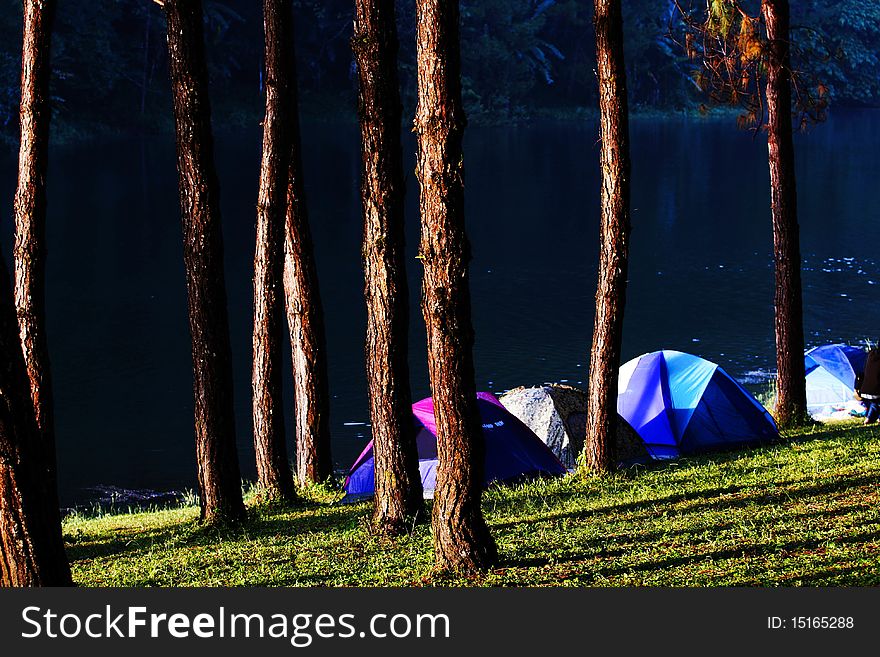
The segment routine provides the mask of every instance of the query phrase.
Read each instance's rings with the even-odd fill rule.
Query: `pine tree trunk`
[[[295,68],[294,64],[290,80],[292,98],[290,114],[291,150],[288,180],[285,240],[284,285],[287,318],[293,362],[296,456],[296,477],[300,485],[323,482],[332,474],[326,344],[322,306],[304,193]]]
[[[802,424],[806,418],[806,403],[801,265],[792,124],[791,73],[789,30],[789,4],[787,0],[763,0],[762,9],[771,50],[767,74],[766,98],[768,117],[768,141],[775,269],[775,329],[778,373],[777,384],[776,418],[781,427]]]
[[[393,0],[356,0],[354,35],[352,41],[359,77],[359,106],[363,162],[361,191],[364,216],[364,237],[363,252],[367,314],[366,359],[375,465],[374,526],[389,534],[402,533],[422,509],[422,493],[415,439],[408,360],[409,295],[405,267],[405,227],[403,158],[400,134],[402,113],[397,66],[398,41]]]
[[[195,427],[201,516],[205,522],[237,521],[245,516],[235,440],[231,354],[223,261],[223,249],[218,184],[214,162],[207,75],[204,47],[202,6],[200,0],[165,0],[174,115],[176,125],[179,185],[194,376]]]
[[[485,449],[476,398],[473,358],[473,333],[468,278],[469,246],[465,231],[462,139],[465,123],[461,95],[459,38],[459,8],[457,0],[417,0],[417,34],[418,102],[415,124],[418,140],[417,176],[421,186],[420,209],[422,231],[419,256],[424,267],[422,308],[427,331],[429,372],[437,426],[438,464],[432,516],[436,569],[466,572],[485,568],[497,559],[496,548],[482,514],[481,503]]]
[[[51,31],[56,2],[24,2],[20,121],[21,132],[18,185],[14,203],[15,225],[15,287],[13,292],[5,264],[0,262],[0,586],[60,586],[73,584],[63,544],[57,491],[54,425],[48,353],[45,332],[45,267],[46,179],[51,111],[49,96]]]
[[[285,435],[282,392],[282,343],[284,332],[284,301],[283,292],[284,240],[287,182],[290,157],[289,117],[291,100],[290,85],[290,70],[293,58],[291,0],[264,0],[266,110],[263,125],[263,145],[257,216],[257,237],[255,254],[252,394],[254,437],[258,481],[264,495],[269,499],[291,502],[295,499],[295,489],[289,461]]]
[[[51,110],[49,99],[51,33],[55,10],[55,1],[41,3],[25,1],[23,39],[20,118],[20,145],[18,183],[14,201],[15,233],[14,261],[15,269],[14,292],[20,337],[39,434],[39,454],[54,508],[58,508],[54,421],[51,376],[46,333],[45,300],[46,220],[47,202],[46,181]]]
[[[55,484],[45,473],[44,457],[29,390],[28,379],[20,342],[13,301],[13,295],[5,263],[0,258],[0,586],[63,586],[72,584],[69,567],[64,551]]]
[[[595,474],[607,473],[615,467],[614,449],[617,421],[617,384],[620,361],[627,278],[630,223],[630,171],[628,111],[623,45],[623,31],[620,0],[596,0],[594,18],[596,38],[601,134],[600,163],[602,178],[601,205],[600,253],[593,336],[590,359],[586,440],[583,459],[585,470]]]

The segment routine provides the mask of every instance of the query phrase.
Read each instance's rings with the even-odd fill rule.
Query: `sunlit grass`
[[[419,523],[411,535],[395,540],[373,536],[369,530],[370,503],[350,505],[313,501],[333,499],[330,491],[312,491],[313,500],[294,510],[252,505],[250,520],[241,528],[220,530],[199,526],[196,507],[119,515],[71,516],[65,520],[64,531],[76,582],[86,586],[290,585],[475,585],[710,586],[733,585],[880,585],[880,431],[850,423],[804,429],[782,443],[758,449],[702,457],[620,472],[611,477],[583,480],[571,477],[493,489],[484,497],[484,508],[503,558],[496,568],[470,580],[433,574],[429,525]]]

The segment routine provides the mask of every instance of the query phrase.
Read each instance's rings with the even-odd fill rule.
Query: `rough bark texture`
[[[43,457],[28,384],[28,378],[20,345],[12,291],[5,263],[0,258],[0,586],[62,586],[71,584],[71,576],[64,549],[54,481],[46,477]]]
[[[290,70],[293,62],[291,0],[264,0],[266,110],[263,125],[263,147],[257,213],[256,247],[255,251],[252,395],[254,442],[259,486],[267,498],[291,502],[295,497],[295,489],[289,461],[285,435],[282,392],[282,343],[284,332],[284,299],[283,295],[284,235],[287,184],[290,156],[290,135],[288,126],[291,100],[290,85]]]
[[[166,0],[168,44],[174,115],[176,127],[179,184],[194,375],[195,427],[201,514],[203,520],[210,522],[238,520],[245,516],[234,430],[232,370],[223,262],[223,253],[218,184],[214,163],[207,74],[204,50],[202,9],[200,0]]]
[[[612,470],[615,463],[614,451],[617,417],[617,380],[620,361],[627,277],[630,222],[630,165],[627,97],[623,47],[623,32],[620,0],[596,0],[594,13],[599,91],[601,144],[600,161],[602,179],[599,269],[589,375],[587,429],[583,461],[586,470],[599,475]]]
[[[767,125],[775,267],[775,329],[778,377],[777,382],[776,419],[781,426],[788,426],[803,423],[806,418],[806,404],[801,266],[791,109],[791,73],[789,31],[789,4],[787,0],[766,0],[761,4],[771,50],[767,74],[766,98],[768,117]]]
[[[14,205],[16,230],[15,241],[15,291],[11,286],[5,263],[0,262],[0,586],[62,586],[73,584],[62,538],[56,479],[54,432],[44,309],[46,190],[45,185],[51,112],[49,97],[51,27],[55,10],[55,1],[26,1],[24,7],[20,120],[21,133],[18,184]]]
[[[409,303],[405,264],[404,180],[400,134],[402,113],[397,66],[398,43],[393,0],[356,0],[353,46],[359,77],[359,109],[362,143],[362,180],[361,189],[364,217],[363,253],[367,315],[366,360],[375,465],[374,526],[392,535],[404,531],[423,507],[414,429],[408,360]]]
[[[427,331],[429,372],[437,425],[438,468],[432,519],[436,568],[440,570],[472,571],[487,567],[497,559],[496,548],[480,510],[485,448],[477,407],[472,349],[474,341],[468,278],[469,244],[465,233],[462,138],[465,124],[460,87],[459,9],[457,0],[417,0],[417,69],[418,103],[414,127],[418,137],[417,175],[421,186],[420,209],[422,230],[419,256],[424,266],[422,309]]]
[[[292,96],[289,126],[291,130],[291,150],[288,180],[285,243],[284,284],[287,317],[293,361],[296,455],[296,477],[301,486],[324,481],[332,474],[326,344],[321,300],[304,193],[296,86],[296,74],[294,65],[290,81]]]
[[[57,508],[56,461],[52,391],[46,332],[45,308],[46,212],[47,207],[46,180],[51,109],[49,99],[51,30],[55,11],[55,1],[44,2],[26,1],[24,8],[20,119],[20,142],[18,182],[14,203],[15,231],[14,261],[15,269],[14,292],[20,336],[40,438],[38,456],[42,461],[42,469],[48,479],[54,502]]]

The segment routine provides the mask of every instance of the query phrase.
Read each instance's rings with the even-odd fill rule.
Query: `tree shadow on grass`
[[[853,430],[859,430],[858,440],[869,439],[864,433],[871,432],[871,439],[880,437],[880,429],[846,424],[839,426],[833,426],[817,424],[812,433],[801,433],[793,435],[784,435],[775,440],[751,445],[740,445],[729,448],[698,453],[672,460],[662,460],[629,466],[617,471],[622,475],[631,478],[637,478],[645,472],[652,472],[683,467],[730,463],[771,450],[797,445],[828,442],[846,435],[853,436]]]
[[[836,439],[858,427],[847,425],[840,427],[821,427],[813,433],[781,438],[773,442],[750,446],[742,446],[724,451],[717,451],[685,457],[674,460],[652,461],[645,464],[637,464],[618,470],[616,476],[629,480],[637,480],[649,473],[657,473],[710,465],[715,466],[738,461],[764,451],[782,448],[795,444],[802,444],[814,442],[826,442]],[[756,486],[733,486],[671,495],[661,498],[657,498],[656,502],[676,503],[703,496],[716,496],[736,493]],[[561,489],[541,498],[544,500],[560,504],[568,500],[584,496],[584,490]],[[495,513],[510,512],[518,507],[520,495],[513,499],[496,500]],[[632,504],[651,504],[655,502],[645,501],[607,507],[608,510],[625,510]],[[796,480],[769,483],[777,487],[798,484]],[[755,467],[750,466],[750,470],[768,470],[773,469],[772,463]],[[493,523],[493,527],[504,527],[521,521]],[[602,512],[600,508],[591,512],[573,512],[573,514],[584,513],[591,515]]]
[[[782,584],[806,586],[880,586],[880,572],[875,565],[873,569],[857,566],[843,568],[829,567],[824,569],[804,574],[794,574],[781,579]]]
[[[632,547],[623,546],[591,551],[588,544],[596,545],[599,541],[589,541],[585,550],[563,556],[511,558],[506,559],[499,565],[503,567],[542,568],[569,563],[592,564],[584,569],[592,580],[639,573],[662,572],[678,569],[699,563],[741,559],[749,560],[777,556],[796,558],[800,555],[824,549],[829,540],[822,538],[789,541],[779,544],[755,544],[648,560],[635,564],[619,565],[612,560],[632,553]],[[851,579],[861,581],[880,581],[880,573],[869,574],[856,566],[845,570],[833,569],[788,575],[784,578],[817,585],[824,581],[826,575],[838,577],[845,572],[864,575]],[[872,543],[880,538],[878,532],[864,532],[857,534],[833,539],[835,546],[857,546]],[[642,542],[650,542],[646,536],[641,536]]]
[[[656,515],[658,506],[687,504],[674,510],[682,518],[693,515],[697,521],[702,511],[729,511],[756,506],[782,507],[836,492],[845,493],[858,499],[859,491],[874,491],[877,478],[869,474],[856,477],[834,477],[807,485],[801,480],[780,482],[777,487],[798,486],[780,491],[769,492],[760,487],[753,486],[716,488],[691,494],[685,493],[580,511],[547,514],[526,520],[498,523],[493,527],[513,529],[522,526],[569,519],[602,521],[603,517],[629,514],[625,521],[638,528],[640,516],[647,520]],[[539,568],[569,562],[591,562],[597,559],[612,559],[625,556],[643,545],[654,545],[661,541],[684,537],[683,548],[695,538],[733,528],[737,523],[732,520],[722,520],[714,525],[703,522],[677,529],[665,529],[591,538],[581,541],[579,550],[562,556],[552,555],[505,559],[503,566]],[[595,570],[594,576],[673,568],[699,561],[771,554],[781,551],[801,551],[819,548],[829,542],[827,538],[797,539],[783,543],[761,543],[709,553],[701,552],[672,559],[647,562],[641,566]],[[851,514],[856,508],[848,503],[836,508],[807,509],[803,511],[786,513],[787,519],[795,523],[815,518],[831,519]],[[878,531],[833,539],[835,544],[862,543],[880,538]],[[871,505],[859,505],[864,510],[871,510]]]
[[[824,548],[829,540],[822,538],[795,540],[773,545],[757,544],[678,556],[662,559],[649,560],[639,564],[624,566],[612,566],[608,568],[600,568],[596,571],[599,575],[610,576],[628,573],[658,571],[663,571],[706,561],[721,561],[731,559],[746,559],[782,555],[793,558],[805,552]],[[863,532],[856,534],[835,538],[833,544],[856,546],[878,540],[878,532]]]
[[[683,515],[708,510],[736,509],[752,505],[781,506],[803,498],[863,487],[874,489],[878,477],[872,474],[853,477],[828,477],[816,483],[807,483],[803,480],[787,480],[773,484],[773,491],[764,486],[751,485],[743,486],[731,486],[699,490],[695,492],[679,493],[637,501],[602,506],[592,509],[544,513],[528,519],[492,523],[492,527],[498,529],[570,519],[575,520],[585,520],[613,514],[655,514],[658,506],[675,507],[676,512]]]
[[[348,531],[358,526],[360,520],[368,511],[358,506],[342,507],[324,507],[321,513],[309,513],[320,508],[310,506],[303,509],[250,509],[247,520],[239,524],[216,526],[202,524],[196,519],[188,520],[148,529],[124,528],[95,538],[87,536],[82,538],[65,536],[67,554],[71,562],[101,558],[113,555],[122,555],[130,557],[157,549],[173,550],[183,548],[198,548],[229,541],[269,539],[280,540],[305,534],[343,532]]]

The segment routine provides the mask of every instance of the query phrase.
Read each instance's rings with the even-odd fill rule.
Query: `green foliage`
[[[549,15],[558,10],[558,2],[539,3],[532,0],[482,0],[478,2],[462,3],[462,43],[469,45],[463,52],[462,62],[463,76],[463,94],[470,100],[468,110],[471,115],[487,115],[514,118],[532,108],[532,94],[538,86],[555,85],[556,66],[565,60],[563,52],[550,41],[551,37],[545,32]]]
[[[734,6],[729,0],[710,0],[708,7],[708,15],[707,27],[712,34],[722,39],[727,39],[730,33],[736,19],[736,14]]]
[[[429,525],[416,523],[412,534],[393,540],[369,532],[370,502],[353,505],[311,502],[292,509],[257,505],[242,528],[218,530],[199,526],[196,506],[128,515],[70,516],[64,520],[64,534],[76,583],[87,586],[272,585],[324,585],[617,586],[628,585],[679,586],[796,585],[847,586],[880,584],[880,569],[876,557],[880,544],[880,499],[875,481],[880,473],[880,430],[848,423],[790,433],[786,443],[759,449],[709,456],[624,471],[609,477],[582,479],[570,477],[490,489],[484,497],[484,509],[503,561],[492,571],[470,579],[433,575]]]
[[[793,85],[802,128],[809,122],[823,119],[826,107],[832,102],[838,105],[877,105],[880,100],[880,5],[852,0],[830,3],[809,0],[791,3],[791,44]],[[762,109],[760,81],[766,70],[764,62],[769,53],[760,10],[760,2],[753,0],[683,0],[679,3],[685,16],[671,31],[681,49],[703,66],[694,78],[698,85],[715,103],[745,106],[746,112],[740,119],[744,128],[760,125]]]
[[[501,122],[548,114],[576,115],[596,104],[595,57],[591,3],[577,0],[461,0],[463,89],[467,114],[472,122]],[[163,14],[155,3],[142,0],[96,0],[86,3],[59,3],[53,42],[53,94],[58,127],[88,132],[99,127],[114,130],[168,129],[170,121]],[[831,3],[807,0],[791,4],[795,70],[816,75],[836,104],[876,105],[880,100],[880,3],[849,0]],[[204,1],[207,48],[217,126],[255,125],[262,110],[262,19],[260,2]],[[629,0],[623,4],[629,102],[635,108],[656,110],[679,109],[701,103],[692,64],[667,36],[680,31],[672,0]],[[356,80],[350,45],[353,5],[350,0],[294,0],[295,32],[299,81],[306,115],[355,114]],[[0,131],[8,139],[16,133],[21,26],[21,0],[0,0]],[[415,4],[397,3],[402,91],[408,117],[415,105]],[[733,0],[708,0],[714,31],[742,41],[745,26],[733,9]],[[755,0],[740,0],[753,15],[758,4]],[[693,0],[704,11],[707,0]]]
[[[675,48],[668,35],[673,17],[669,3],[659,3],[654,0],[634,0],[624,4],[625,53],[627,65],[627,80],[630,103],[632,107],[669,108],[681,108],[691,103],[695,86],[691,77],[692,65],[684,54]]]
[[[140,128],[154,124],[168,125],[170,106],[166,67],[164,14],[155,3],[138,0],[93,0],[86,3],[58,2],[52,39],[52,59],[53,75],[51,91],[57,126],[93,129],[98,126],[112,126],[118,129]],[[208,0],[204,4],[206,42],[211,80],[218,93],[214,97],[235,96],[240,89],[241,58],[250,60],[261,47],[261,43],[244,29],[245,17],[232,8],[228,1]],[[17,130],[22,22],[20,0],[0,0],[0,26],[6,38],[0,41],[0,124],[8,137]],[[261,34],[260,12],[257,6],[247,25]],[[257,51],[250,48],[252,42],[257,44]],[[257,83],[250,91],[256,96]]]
[[[749,0],[707,0],[704,6],[697,0],[689,4],[676,0],[675,5],[678,12],[679,28],[671,30],[671,37],[682,51],[695,63],[693,78],[700,90],[712,104],[740,108],[744,112],[737,118],[740,128],[759,129],[765,120],[765,81],[774,59],[774,49],[761,5]],[[815,48],[797,41],[796,34],[800,31],[796,28],[787,31],[784,38],[791,40],[791,84],[794,110],[801,127],[824,120],[830,99],[829,88],[817,75],[816,67],[825,57],[817,53]],[[810,34],[820,34],[813,29]]]
[[[810,55],[811,65],[820,79],[827,85],[834,100],[840,104],[877,105],[880,100],[880,3],[845,0],[841,2],[821,2],[815,0],[793,4],[793,38],[799,46],[801,51]],[[794,65],[803,67],[805,63],[802,56]]]

